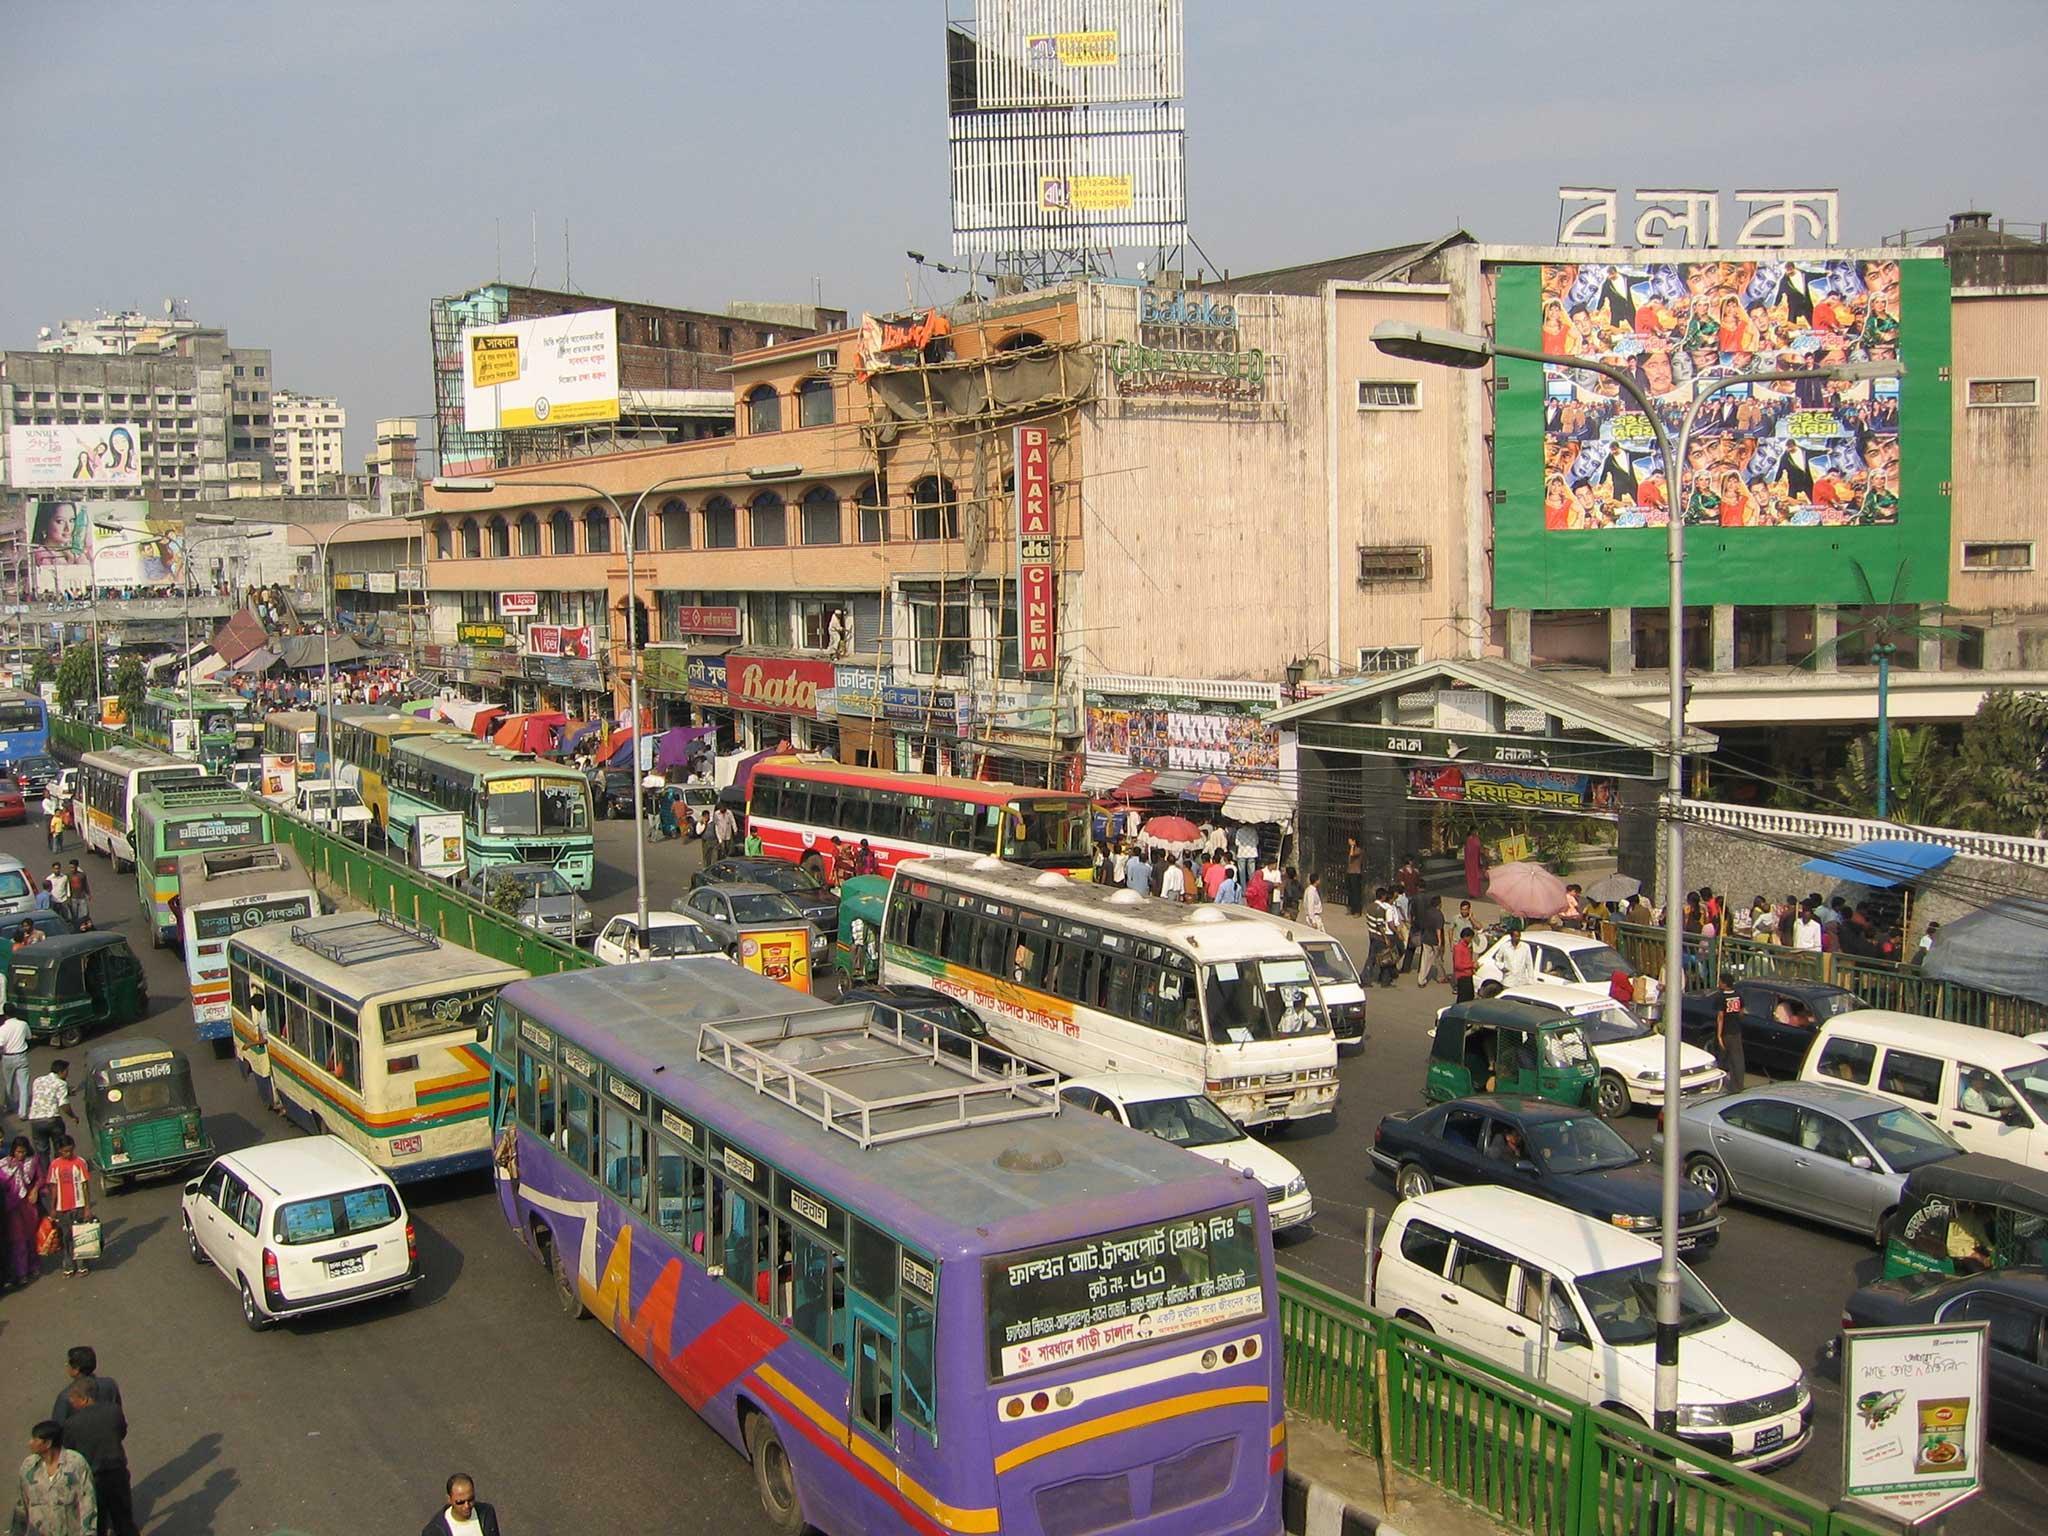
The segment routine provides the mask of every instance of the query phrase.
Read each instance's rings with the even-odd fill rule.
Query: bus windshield
[[[1086,801],[1013,801],[1007,808],[1004,857],[1030,866],[1084,861],[1089,857],[1090,810]]]
[[[1215,1044],[1242,1044],[1329,1031],[1306,959],[1298,955],[1267,959],[1214,963],[1201,967],[1201,989],[1208,1022],[1208,1039]]]
[[[483,831],[494,834],[530,834],[538,832],[536,782],[532,777],[494,779],[487,782]]]
[[[562,780],[542,780],[540,787],[541,832],[581,832],[588,826],[589,790],[584,783]]]

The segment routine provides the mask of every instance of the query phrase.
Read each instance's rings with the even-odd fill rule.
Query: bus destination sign
[[[195,937],[202,941],[224,938],[239,932],[272,923],[305,918],[311,914],[307,896],[299,895],[284,898],[258,899],[238,906],[205,908],[194,914]]]

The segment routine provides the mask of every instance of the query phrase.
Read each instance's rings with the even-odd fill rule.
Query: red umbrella
[[[1180,816],[1156,816],[1145,822],[1138,840],[1141,845],[1179,850],[1200,846],[1203,839],[1202,831],[1192,822]]]
[[[1156,771],[1139,771],[1131,774],[1121,781],[1112,792],[1112,798],[1128,800],[1149,796],[1157,777]]]
[[[1507,911],[1526,918],[1547,918],[1561,911],[1566,904],[1566,887],[1562,880],[1543,866],[1525,860],[1498,865],[1489,872],[1487,896]]]

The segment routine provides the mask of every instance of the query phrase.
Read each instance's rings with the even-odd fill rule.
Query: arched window
[[[861,487],[858,496],[859,520],[858,538],[862,543],[881,543],[887,540],[887,514],[885,489],[879,480],[871,479]]]
[[[489,552],[492,558],[507,558],[510,554],[510,537],[509,526],[502,515],[494,515],[487,524]]]
[[[913,537],[919,540],[951,539],[959,537],[958,507],[952,483],[944,477],[927,476],[917,480],[912,489],[914,524]]]
[[[823,377],[813,377],[802,382],[798,389],[800,424],[803,428],[832,424],[835,419],[835,406],[834,387],[830,379]]]
[[[444,521],[437,521],[432,528],[434,559],[452,559],[452,554],[449,525]]]
[[[521,516],[518,523],[519,545],[519,555],[524,556],[538,556],[541,552],[540,525],[537,515],[530,511]]]
[[[551,513],[549,521],[550,533],[550,552],[555,555],[575,554],[574,528],[572,516],[563,508],[557,508]]]
[[[585,553],[598,554],[610,553],[611,548],[611,533],[609,513],[600,507],[590,507],[583,516],[585,545]]]
[[[707,549],[728,549],[738,547],[736,507],[725,496],[715,496],[706,502],[703,511],[705,528],[704,545]]]
[[[750,502],[750,524],[749,541],[750,547],[773,547],[787,544],[786,508],[781,496],[773,491],[762,491]]]
[[[466,518],[462,523],[459,530],[461,553],[463,559],[475,559],[481,556],[480,538],[478,525],[474,518]]]
[[[804,545],[828,545],[841,543],[840,501],[836,492],[825,486],[815,486],[806,492],[801,502],[801,538]]]
[[[771,386],[762,383],[749,391],[745,397],[749,434],[775,433],[781,429],[781,414],[779,397]]]
[[[680,550],[689,548],[689,513],[681,501],[672,499],[664,503],[660,513],[660,547],[665,550]]]
[[[994,349],[999,353],[1016,352],[1044,346],[1046,342],[1042,336],[1032,331],[1025,330],[1013,333],[1001,339]]]

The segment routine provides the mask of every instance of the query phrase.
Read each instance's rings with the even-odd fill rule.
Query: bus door
[[[849,1433],[862,1433],[894,1455],[896,1448],[897,1292],[900,1281],[899,1250],[894,1240],[855,1216],[850,1218],[850,1279],[846,1299],[851,1340],[852,1388],[849,1401]]]

